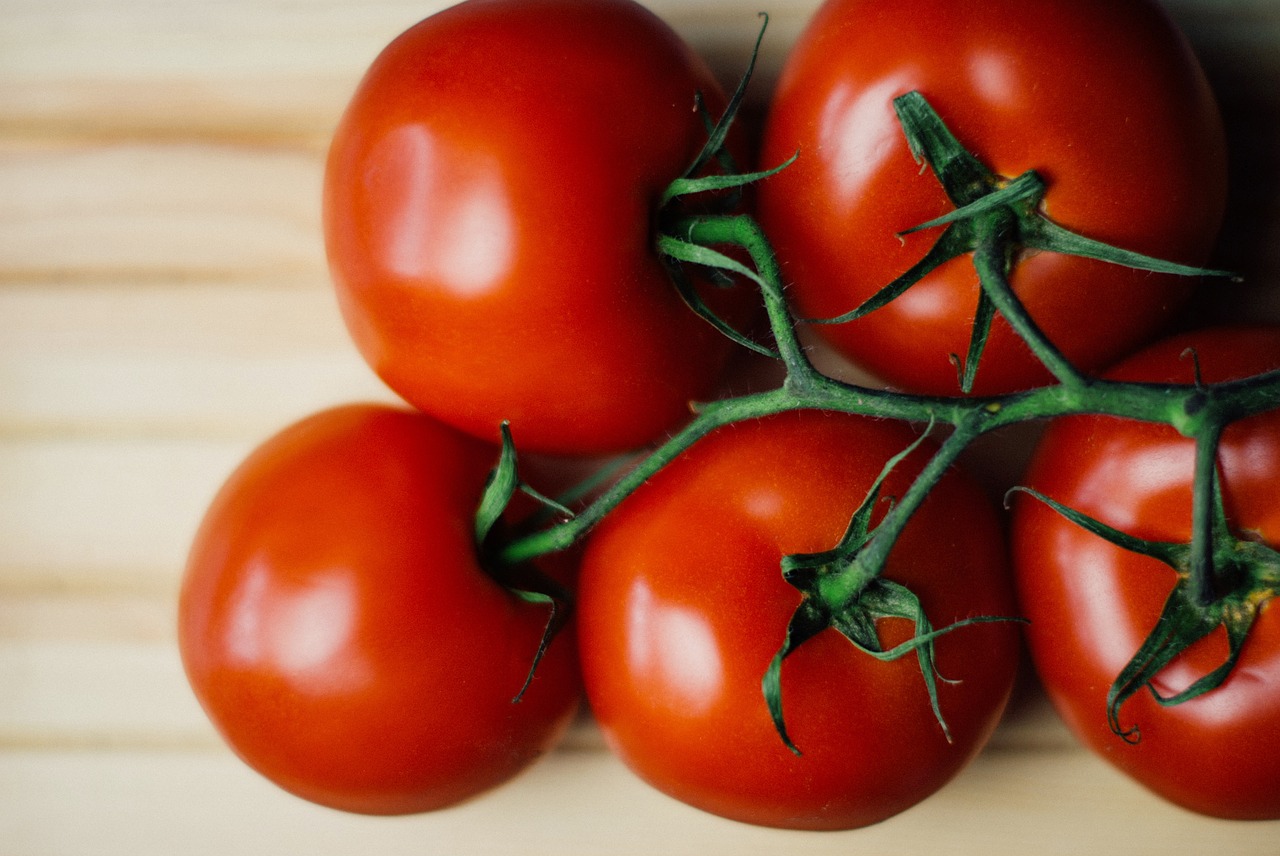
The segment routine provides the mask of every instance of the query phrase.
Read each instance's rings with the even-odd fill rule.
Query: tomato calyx
[[[1152,630],[1115,680],[1107,693],[1107,721],[1112,732],[1132,745],[1142,739],[1139,725],[1122,726],[1119,708],[1145,687],[1161,706],[1173,706],[1195,699],[1221,686],[1234,670],[1244,642],[1263,606],[1280,592],[1280,553],[1261,541],[1235,535],[1227,521],[1220,485],[1215,474],[1211,492],[1211,516],[1206,545],[1198,531],[1190,543],[1154,541],[1138,538],[1064,505],[1032,488],[1018,487],[1013,490],[1025,492],[1082,528],[1124,549],[1156,559],[1174,570],[1178,577]],[[1229,648],[1223,662],[1176,693],[1164,694],[1155,686],[1156,677],[1188,648],[1222,628]]]
[[[782,702],[781,673],[783,662],[805,642],[828,629],[834,629],[865,654],[887,662],[915,652],[934,715],[948,742],[952,741],[951,732],[942,713],[937,692],[938,681],[949,682],[937,669],[934,642],[942,635],[972,624],[1019,619],[981,616],[962,620],[935,630],[917,595],[904,585],[882,577],[883,561],[868,560],[869,552],[864,550],[879,530],[871,521],[884,483],[891,471],[923,443],[930,431],[924,431],[916,441],[886,463],[853,516],[839,543],[831,550],[815,553],[786,555],[781,560],[782,577],[803,595],[786,628],[783,644],[772,659],[762,680],[762,690],[774,727],[785,746],[796,756],[803,754],[787,732]],[[886,650],[877,631],[877,621],[890,618],[912,621],[914,630],[911,638]]]
[[[696,108],[701,113],[707,127],[708,137],[698,154],[682,174],[666,187],[659,200],[658,209],[663,212],[681,197],[713,191],[739,191],[748,184],[774,174],[783,167],[752,173],[741,173],[725,145],[731,128],[740,110],[758,58],[760,47],[769,22],[768,13],[760,12],[762,23],[745,70],[719,119],[713,122],[700,93],[696,96]],[[719,163],[723,173],[703,174],[704,168],[714,160]],[[733,209],[738,201],[736,195],[721,203],[723,210]]]
[[[575,515],[567,506],[537,491],[519,476],[517,455],[509,424],[504,421],[501,426],[501,446],[498,461],[487,478],[474,518],[474,535],[482,566],[511,595],[524,602],[548,607],[548,618],[524,681],[511,702],[519,704],[532,681],[536,671],[553,639],[566,624],[572,605],[572,597],[568,590],[529,564],[511,565],[500,560],[498,547],[503,541],[503,516],[518,491],[559,516],[570,519]]]
[[[1044,214],[1041,204],[1048,186],[1034,169],[1012,179],[997,175],[964,147],[921,93],[913,90],[894,99],[894,108],[913,157],[932,171],[956,209],[942,216],[902,231],[899,236],[936,228],[944,229],[922,259],[853,310],[833,318],[805,319],[812,324],[837,324],[850,322],[888,304],[948,260],[972,253],[980,287],[968,350],[964,358],[954,355],[961,393],[970,393],[997,310],[1004,315],[1057,379],[1065,383],[1079,383],[1084,379],[1041,333],[1013,295],[1008,278],[1022,253],[1041,251],[1084,257],[1142,270],[1186,276],[1233,276],[1229,272],[1199,268],[1159,259],[1098,241],[1059,226]]]
[[[790,751],[800,752],[786,731],[779,680],[784,659],[805,642],[830,627],[868,654],[887,661],[916,652],[940,729],[949,732],[939,707],[933,644],[939,636],[974,622],[1024,620],[1010,617],[977,617],[935,630],[913,593],[881,577],[890,551],[909,519],[969,443],[1001,426],[1077,413],[1103,413],[1174,425],[1181,433],[1198,434],[1208,418],[1233,419],[1275,407],[1280,401],[1280,374],[1217,385],[1189,394],[1177,387],[1101,381],[1079,372],[1038,329],[1008,281],[1018,254],[1033,249],[1068,252],[1158,272],[1227,275],[1162,261],[1098,243],[1054,225],[1039,211],[1046,185],[1035,171],[1008,180],[995,174],[961,146],[921,95],[911,92],[896,102],[912,150],[939,173],[957,209],[919,228],[942,227],[942,247],[920,264],[937,266],[947,258],[972,253],[983,297],[964,371],[971,384],[993,316],[999,312],[1048,367],[1059,384],[988,398],[918,396],[849,384],[825,375],[811,362],[797,331],[778,260],[760,225],[748,214],[719,211],[699,213],[685,200],[699,193],[719,194],[785,168],[787,163],[765,173],[696,176],[722,144],[740,99],[741,85],[724,117],[711,129],[705,150],[663,198],[663,209],[655,222],[657,251],[671,266],[691,308],[739,344],[781,360],[787,372],[778,389],[692,405],[696,417],[647,454],[576,515],[559,524],[492,543],[497,563],[514,566],[573,545],[653,475],[715,429],[735,422],[798,409],[830,410],[919,423],[941,421],[953,429],[915,480],[873,528],[870,521],[877,486],[837,547],[828,553],[784,558],[783,575],[802,595],[782,643],[762,678],[762,690],[777,732]],[[700,302],[677,268],[686,263],[747,280],[760,287],[773,347],[762,346],[734,330]],[[890,617],[912,621],[916,631],[909,641],[884,651],[876,631],[877,620]],[[851,319],[895,298],[929,271],[909,271],[853,313],[827,323]],[[1192,397],[1217,402],[1194,413],[1184,406]]]
[[[746,265],[691,238],[688,227],[690,217],[728,215],[739,206],[741,193],[747,186],[776,174],[794,162],[798,153],[776,167],[752,172],[741,172],[726,146],[730,130],[736,120],[755,68],[760,48],[769,20],[768,13],[760,12],[762,23],[745,70],[719,119],[712,122],[700,95],[696,103],[707,125],[708,136],[701,149],[682,175],[670,182],[658,200],[655,247],[680,296],[691,310],[737,344],[762,355],[777,358],[777,352],[743,334],[725,321],[701,298],[683,268],[684,263],[698,264],[712,271],[723,285],[732,286],[734,276],[744,276],[764,286],[758,275]],[[690,211],[686,201],[690,197],[698,197],[697,211]],[[705,172],[712,161],[719,165],[720,172]]]

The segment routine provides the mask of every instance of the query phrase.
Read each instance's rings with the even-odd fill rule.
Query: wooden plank
[[[304,281],[326,282],[326,267],[320,233],[322,153],[319,149],[176,143],[160,145],[125,142],[104,145],[8,143],[0,145],[0,282],[112,280],[169,281],[197,278],[222,280],[272,276]]]
[[[1273,856],[1277,824],[1227,824],[1185,814],[1139,791],[1093,758],[1075,753],[1050,755],[988,754],[927,802],[878,826],[845,833],[799,833],[756,828],[715,818],[667,799],[621,769],[616,761],[602,752],[557,752],[500,789],[456,809],[429,815],[392,819],[351,816],[311,806],[278,791],[225,754],[208,752],[12,752],[0,756],[0,837],[15,856],[135,856],[139,853],[181,853],[187,856],[378,853],[383,854],[602,854],[663,853],[669,856],[812,854],[951,854],[1032,853],[1043,856],[1123,851],[1134,856],[1227,852],[1235,856]]]
[[[176,644],[176,608],[179,579],[174,577],[131,586],[105,581],[98,586],[59,587],[55,581],[41,586],[0,577],[0,688],[0,749],[33,748],[136,747],[146,749],[218,745],[185,681]],[[1054,753],[1078,751],[1033,681],[1027,676],[991,746],[994,752]],[[567,738],[565,751],[605,751],[605,746],[590,720],[584,716]]]
[[[253,440],[200,439],[148,440],[73,437],[63,440],[0,441],[0,577],[10,586],[46,587],[52,584],[101,590],[104,586],[147,587],[173,580],[184,562],[189,542],[212,494],[253,445]]]
[[[132,0],[126,3],[65,0],[53,7],[38,0],[9,0],[0,37],[0,114],[9,133],[53,133],[91,136],[200,134],[233,135],[315,134],[330,127],[360,73],[383,43],[420,16],[449,4],[443,0],[412,3],[343,4],[339,2],[257,3],[247,0],[208,4],[187,0]]]
[[[450,0],[382,0],[372,5],[323,0],[197,2],[193,0],[8,0],[0,22],[0,453],[0,851],[17,856],[176,853],[642,853],[1082,853],[1089,852],[1274,854],[1280,824],[1225,824],[1185,814],[1151,797],[1076,746],[1035,692],[1025,695],[986,753],[955,784],[913,811],[872,830],[830,836],[781,833],[728,823],[674,803],[641,784],[610,756],[589,720],[578,724],[564,747],[512,785],[452,812],[399,820],[362,819],[315,808],[275,790],[238,762],[213,734],[184,682],[173,636],[176,590],[189,539],[210,496],[248,449],[284,423],[331,402],[386,395],[348,344],[329,294],[318,227],[321,165],[327,135],[362,70],[389,37]],[[1280,144],[1280,7],[1271,0],[1166,0],[1200,51],[1225,107],[1235,156],[1233,234],[1224,243],[1224,261],[1250,275],[1242,310],[1280,318],[1280,171],[1272,154]],[[758,25],[754,9],[734,0],[655,0],[650,4],[696,44],[728,82],[740,71]],[[753,98],[757,106],[816,0],[769,2],[773,18]]]
[[[324,279],[323,249],[319,241],[319,201],[326,124],[292,145],[186,143],[170,140],[164,145],[131,142],[71,144],[40,139],[0,147],[0,270],[0,280],[49,279],[265,276]],[[1269,154],[1280,141],[1280,120],[1267,110],[1280,90],[1280,55],[1269,48],[1280,38],[1280,12],[1265,12],[1262,5],[1212,5],[1183,1],[1172,8],[1199,38],[1231,124],[1237,181],[1232,236],[1225,242],[1227,263],[1257,277],[1280,271],[1280,253],[1274,232],[1280,194],[1280,177]],[[0,68],[0,75],[38,76],[44,43],[11,35],[48,24],[31,5],[2,31],[21,43]],[[695,4],[680,17],[707,41],[737,42],[724,32],[751,31],[756,23],[725,25],[727,7]],[[71,7],[66,27],[53,27],[49,37],[79,38],[100,22],[101,6],[80,0]],[[162,85],[180,56],[190,63],[208,54],[188,46],[164,61],[165,51],[136,75],[137,86]],[[184,12],[200,22],[197,11],[179,3],[170,12],[151,16],[165,26],[137,27],[135,37],[181,28]],[[192,112],[224,129],[231,120],[197,99]],[[348,56],[337,45],[342,29],[332,22],[319,42],[332,48],[327,56]],[[174,117],[171,134],[200,134],[199,125]],[[124,113],[113,98],[104,98],[107,125]],[[281,17],[265,29],[290,46]],[[123,20],[148,11],[148,3],[122,9]],[[67,55],[95,57],[73,40]],[[217,26],[206,26],[200,37],[214,40],[220,32]],[[802,22],[799,5],[790,8],[792,25]],[[128,58],[151,56],[141,45]],[[229,54],[243,41],[228,37]],[[335,9],[317,19],[342,18]],[[251,91],[273,91],[260,82]],[[742,55],[727,65],[741,66]],[[780,43],[793,33],[778,33]]]
[[[0,30],[0,132],[14,135],[108,137],[133,136],[164,137],[198,135],[232,139],[278,137],[322,139],[331,129],[364,69],[385,43],[417,20],[450,4],[450,0],[386,0],[372,5],[327,0],[272,5],[239,0],[210,5],[192,0],[133,0],[115,5],[88,0],[63,0],[54,7],[40,0],[8,0]],[[1251,80],[1280,78],[1280,59],[1272,48],[1280,30],[1280,9],[1266,0],[1164,0],[1208,62],[1227,75],[1247,73]],[[700,49],[727,82],[735,79],[743,66],[757,30],[756,9],[732,0],[652,0],[646,3]],[[772,21],[759,69],[760,93],[765,92],[818,0],[777,0],[763,5]],[[1274,105],[1279,91],[1273,86],[1227,87],[1226,96],[1245,91]]]
[[[255,144],[185,142],[162,137],[146,143],[127,140],[104,143],[95,136],[81,143],[44,139],[0,143],[0,272],[0,281],[123,279],[154,281],[161,279],[272,277],[324,281],[325,267],[319,232],[319,203],[326,129],[284,146],[279,139]],[[1280,39],[1280,11],[1266,12],[1263,6],[1193,3],[1183,0],[1173,10],[1194,29],[1222,99],[1232,135],[1234,169],[1233,214],[1221,261],[1257,279],[1280,274],[1280,244],[1275,233],[1280,210],[1280,172],[1270,154],[1280,142],[1280,122],[1271,103],[1280,91],[1280,54],[1269,48]],[[695,4],[682,19],[710,40],[738,41],[708,23],[730,16],[725,8]],[[24,41],[0,74],[35,75],[43,52]],[[13,33],[44,19],[29,10],[0,32]],[[171,132],[180,136],[202,133],[197,126],[175,117]],[[155,69],[138,77],[138,86],[158,85],[168,78]],[[217,110],[197,100],[193,112],[213,123]],[[71,7],[95,23],[98,5]],[[159,21],[182,20],[180,3],[176,12],[155,15]],[[111,97],[105,123],[122,114]],[[190,60],[203,54],[189,49],[180,54]],[[204,35],[212,40],[220,30],[212,26]],[[332,56],[347,55],[333,43]],[[793,24],[804,20],[793,8]],[[23,88],[0,86],[0,93]],[[69,55],[85,53],[73,45]]]
[[[301,415],[344,401],[393,399],[352,345],[328,284],[235,284],[181,281],[146,284],[111,282],[74,287],[40,284],[0,286],[0,436],[256,436],[274,431]]]
[[[452,3],[447,0],[391,0],[370,4],[353,4],[332,0],[271,4],[242,0],[211,4],[188,0],[136,0],[111,4],[85,0],[62,0],[54,8],[41,0],[8,0],[0,30],[0,132],[25,136],[54,134],[94,137],[200,135],[218,137],[318,137],[329,132],[364,69],[391,38],[425,16]],[[757,30],[756,8],[727,0],[662,0],[648,4],[706,53],[732,79],[739,73]],[[768,5],[774,21],[773,49],[761,60],[764,77],[781,62],[783,51],[816,4],[815,0],[776,0]]]
[[[14,751],[55,751],[95,749],[150,751],[172,749],[229,752],[215,734],[186,683],[176,643],[177,577],[168,585],[129,589],[121,587],[81,590],[18,588],[0,579],[0,687],[0,755]],[[563,751],[605,751],[597,731],[585,717],[568,734]]]
[[[176,648],[173,644],[54,641],[37,642],[0,642],[0,677],[7,689],[0,697],[0,750],[103,747],[216,746],[218,742],[183,679]]]
[[[463,854],[640,853],[927,853],[946,841],[948,854],[1031,852],[1042,854],[1108,852],[1107,842],[1134,842],[1133,853],[1195,853],[1212,840],[1236,856],[1272,853],[1280,824],[1226,824],[1187,814],[1155,799],[1075,745],[1034,688],[1023,693],[986,752],[951,785],[913,810],[874,828],[846,834],[818,835],[763,830],[717,819],[666,798],[641,783],[609,754],[594,726],[584,717],[555,752],[519,779],[454,811],[399,820],[362,818],[319,809],[278,791],[238,762],[213,734],[185,685],[172,640],[169,593],[160,590],[100,598],[9,592],[0,602],[0,680],[9,692],[0,695],[0,839],[15,856],[133,853],[307,853],[402,852]]]

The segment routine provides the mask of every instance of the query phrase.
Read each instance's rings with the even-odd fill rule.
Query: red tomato
[[[548,617],[546,608],[521,602],[480,569],[473,540],[472,515],[496,450],[416,413],[378,406],[350,406],[320,413],[290,427],[258,448],[231,477],[212,504],[192,548],[181,594],[178,637],[188,678],[204,709],[228,743],[249,765],[288,791],[323,805],[361,813],[392,814],[426,811],[455,803],[509,779],[551,748],[576,712],[580,685],[572,639],[554,640],[525,696],[515,705]]]
[[[801,645],[782,665],[782,697],[788,732],[803,755],[796,756],[781,742],[762,695],[761,682],[801,596],[780,574],[783,555],[834,548],[885,461],[911,444],[912,434],[899,424],[803,411],[721,429],[664,469],[616,509],[587,543],[580,582],[579,641],[588,700],[610,745],[637,774],[668,794],[707,811],[758,825],[835,830],[872,824],[914,805],[949,781],[983,746],[1007,702],[1018,658],[1018,630],[1007,622],[958,628],[937,641],[939,684],[940,708],[955,741],[949,744],[930,706],[925,682],[914,654],[885,664],[860,651],[830,628]],[[1000,526],[986,496],[958,473],[951,473],[920,510],[891,554],[887,576],[914,589],[935,628],[977,615],[1011,616],[1014,609]],[[909,638],[912,625],[903,619],[882,619],[877,627],[886,647]],[[886,484],[884,496],[900,495],[919,462],[912,456],[897,469]]]
[[[731,342],[685,306],[654,248],[655,208],[662,190],[691,164],[709,134],[694,101],[700,91],[717,117],[725,99],[704,63],[657,16],[630,0],[470,0],[434,15],[395,39],[370,67],[336,131],[327,163],[324,209],[326,243],[342,311],[360,351],[387,384],[417,407],[465,431],[496,440],[501,420],[510,420],[518,447],[548,453],[596,453],[645,445],[689,417],[689,401],[710,395],[732,349]],[[731,322],[759,302],[748,289],[716,290],[705,298]]]
[[[1121,726],[1140,728],[1140,740],[1132,746],[1108,729],[1106,695],[1110,686],[1153,628],[1176,579],[1174,570],[1157,560],[1121,549],[1073,524],[1036,499],[1021,496],[1015,508],[1013,546],[1017,579],[1034,662],[1051,699],[1075,735],[1101,756],[1164,798],[1202,813],[1231,818],[1280,818],[1280,607],[1263,605],[1234,673],[1216,690],[1173,707],[1163,707],[1143,690],[1118,710]],[[1038,448],[1025,483],[1055,500],[1139,538],[1184,543],[1190,541],[1194,442],[1168,427],[1105,417],[1080,416],[1055,421]],[[1276,547],[1280,542],[1280,411],[1241,420],[1226,430],[1220,451],[1222,487],[1233,531]],[[1280,328],[1221,329],[1173,337],[1127,360],[1110,374],[1120,379],[1192,383],[1194,368],[1184,349],[1195,347],[1206,383],[1238,378],[1280,367]],[[1167,696],[1223,663],[1227,649],[1221,632],[1194,645],[1156,677],[1157,688]]]
[[[828,0],[811,21],[786,64],[768,116],[762,151],[764,163],[780,163],[799,150],[798,161],[760,187],[759,217],[775,245],[800,316],[829,319],[849,312],[920,260],[941,229],[897,236],[954,208],[934,176],[914,161],[892,107],[893,98],[916,89],[932,104],[963,145],[992,171],[1010,178],[1035,169],[1048,184],[1041,210],[1065,228],[1126,249],[1189,264],[1203,264],[1219,226],[1225,198],[1225,145],[1215,101],[1186,42],[1153,0],[900,0]],[[1101,369],[1140,345],[1159,329],[1188,293],[1190,280],[1049,253],[1020,257],[1010,281],[1031,314],[1069,359],[1086,372]],[[959,387],[951,355],[966,355],[979,289],[969,255],[946,263],[889,305],[853,322],[815,328],[839,352],[897,387],[934,394],[957,394]],[[979,394],[1033,387],[1051,379],[1001,317],[995,324],[973,388]]]

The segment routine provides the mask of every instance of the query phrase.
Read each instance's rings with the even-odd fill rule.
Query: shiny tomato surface
[[[706,65],[653,13],[629,0],[469,0],[426,19],[386,46],[363,78],[333,138],[325,177],[324,232],[341,308],[357,346],[385,383],[417,407],[482,438],[496,440],[501,420],[509,420],[519,448],[554,453],[595,453],[642,446],[689,417],[689,402],[710,395],[731,351],[732,344],[686,306],[654,248],[658,200],[665,187],[691,164],[708,135],[705,115],[695,108],[699,92],[716,118],[725,101]],[[758,300],[749,290],[708,289],[707,299],[730,321],[750,313]]]
[[[1062,227],[1129,250],[1190,264],[1203,264],[1218,231],[1225,198],[1225,145],[1214,98],[1187,43],[1154,0],[895,0],[829,0],[820,7],[791,53],[772,101],[762,148],[763,163],[777,165],[798,151],[798,161],[760,187],[759,215],[778,252],[800,316],[830,319],[849,312],[917,263],[940,233],[939,227],[899,238],[899,234],[954,209],[934,175],[914,160],[892,107],[895,96],[920,91],[964,146],[993,172],[1011,178],[1035,169],[1048,184],[1041,210]],[[1101,369],[1148,340],[1183,302],[1193,280],[1042,252],[1017,258],[1012,287],[1048,336],[1085,372]],[[953,355],[966,355],[979,288],[969,255],[949,261],[894,302],[853,322],[814,328],[841,353],[891,384],[913,391],[950,395],[960,392]],[[1046,382],[1050,377],[1002,319],[997,319],[972,391],[1001,393]]]
[[[1073,732],[1098,754],[1161,796],[1198,812],[1230,818],[1280,818],[1280,622],[1280,605],[1264,604],[1232,675],[1218,689],[1176,706],[1160,706],[1149,692],[1138,692],[1118,711],[1121,726],[1138,728],[1139,741],[1129,744],[1108,728],[1106,692],[1153,628],[1177,578],[1174,570],[1159,561],[1123,550],[1071,523],[1042,503],[1023,495],[1014,507],[1013,550],[1022,611],[1030,620],[1028,639],[1035,666],[1052,700]],[[1191,536],[1193,442],[1169,427],[1104,417],[1081,416],[1055,421],[1038,448],[1025,483],[1057,501],[1142,539],[1187,543]],[[1220,468],[1226,511],[1236,536],[1280,547],[1280,412],[1271,412],[1230,425],[1222,438]],[[1190,384],[1195,374],[1187,348],[1195,348],[1205,383],[1240,378],[1280,367],[1280,328],[1221,328],[1176,336],[1136,355],[1108,374],[1121,379]],[[1156,688],[1167,697],[1222,664],[1228,650],[1220,631],[1190,648],[1155,678]]]
[[[474,546],[472,516],[496,450],[422,415],[382,406],[351,405],[310,416],[265,442],[233,474],[212,503],[192,547],[180,598],[179,641],[187,676],[201,704],[223,737],[245,762],[284,789],[323,805],[372,815],[418,812],[449,806],[505,781],[551,749],[574,715],[581,692],[572,638],[554,640],[521,702],[513,704],[530,668],[547,619],[547,608],[521,602],[480,569]]]
[[[960,627],[936,641],[940,705],[954,741],[949,743],[933,712],[915,655],[880,663],[830,628],[801,645],[781,666],[782,702],[789,734],[802,754],[792,754],[779,737],[762,695],[761,682],[802,596],[781,577],[783,555],[834,548],[884,463],[909,445],[914,435],[901,425],[832,414],[803,411],[721,428],[651,479],[605,520],[586,546],[580,582],[579,635],[588,700],[609,744],[640,777],[670,795],[712,813],[755,824],[806,829],[842,829],[875,823],[912,806],[944,785],[979,751],[992,731],[1010,693],[1019,649],[1017,625],[1001,622]],[[913,589],[936,628],[970,617],[1014,614],[1001,528],[988,499],[958,472],[947,475],[907,528],[890,556],[887,576]],[[922,461],[919,451],[892,474],[882,496],[899,496]],[[911,622],[894,618],[877,623],[884,646],[909,638]]]

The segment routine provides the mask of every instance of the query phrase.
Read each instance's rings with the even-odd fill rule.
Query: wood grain
[[[613,759],[586,717],[561,749],[510,786],[451,812],[397,821],[350,817],[307,805],[272,788],[237,761],[215,736],[185,685],[173,640],[174,602],[187,545],[208,499],[235,463],[268,433],[317,408],[351,400],[392,398],[354,353],[332,301],[319,232],[319,195],[326,138],[364,67],[389,38],[446,2],[307,0],[6,0],[0,14],[0,852],[7,856],[332,853],[537,854],[1015,853],[1068,854],[1101,852],[1275,854],[1278,824],[1225,824],[1189,815],[1156,801],[1076,746],[1031,683],[980,761],[934,799],[874,829],[834,836],[781,833],[721,821],[670,801],[640,783]],[[1271,0],[1168,0],[1168,9],[1188,31],[1221,97],[1234,155],[1233,216],[1218,255],[1247,278],[1231,311],[1217,295],[1205,300],[1205,313],[1280,318],[1280,4]],[[656,0],[650,5],[699,47],[727,82],[741,71],[758,25],[755,7],[733,0]],[[753,99],[760,104],[815,0],[767,3],[772,19]]]

